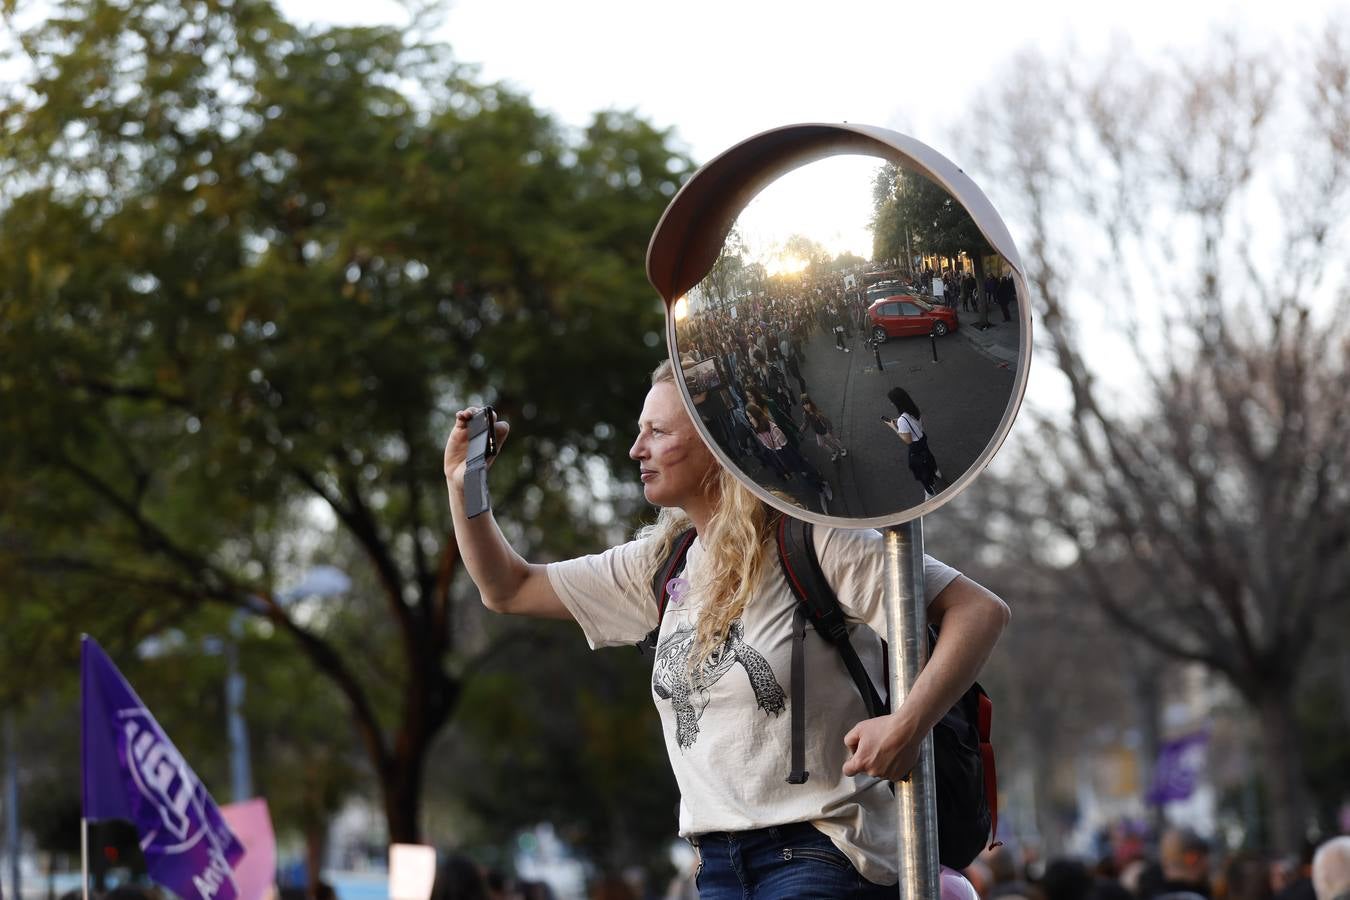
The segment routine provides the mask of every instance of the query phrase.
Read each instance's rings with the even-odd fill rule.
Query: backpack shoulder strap
[[[683,568],[688,551],[696,535],[695,530],[691,527],[677,535],[666,559],[656,571],[652,580],[652,588],[658,611],[657,624],[636,647],[641,651],[655,648],[668,600],[667,588],[669,583]]]
[[[794,615],[793,668],[791,714],[792,720],[792,763],[787,782],[795,784],[804,783],[809,776],[804,763],[804,718],[805,714],[804,625],[806,618],[811,620],[818,634],[835,646],[865,704],[869,718],[885,714],[885,706],[848,638],[847,623],[835,593],[825,577],[814,547],[814,530],[811,524],[784,515],[779,521],[777,532],[779,559],[785,578],[798,603]]]
[[[818,632],[833,644],[847,635],[847,624],[834,592],[824,575],[815,551],[813,524],[782,515],[777,530],[777,539],[780,564],[788,584],[797,601],[802,604]]]

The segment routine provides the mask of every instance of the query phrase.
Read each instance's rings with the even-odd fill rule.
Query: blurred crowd
[[[459,854],[448,854],[442,856],[438,866],[430,900],[554,900],[555,895],[547,883],[510,878],[497,869],[483,867],[467,857]]]
[[[1309,845],[1298,859],[1283,859],[1247,849],[1218,854],[1207,839],[1187,828],[1171,828],[1162,834],[1155,853],[1145,852],[1143,841],[1133,834],[1111,842],[1110,850],[1093,864],[1069,856],[1044,860],[1028,847],[1017,853],[1006,844],[987,850],[964,873],[982,900],[1276,900],[1350,900],[1350,836],[1334,837],[1317,846]],[[442,854],[429,900],[552,900],[556,896],[546,883],[512,878],[495,869],[485,868],[462,854]],[[172,895],[148,883],[122,885],[107,891],[90,891],[96,900],[165,900]],[[588,889],[588,900],[642,900],[644,893],[622,878],[593,882]],[[321,881],[313,899],[304,888],[287,887],[279,891],[278,900],[337,900],[332,887]],[[669,900],[693,900],[697,897],[692,868],[674,881],[664,895]],[[71,891],[61,900],[80,900],[79,892]]]
[[[1092,864],[1068,856],[1044,861],[1031,852],[1015,853],[1005,845],[988,850],[964,872],[983,900],[1196,900],[1350,900],[1350,836],[1334,837],[1317,848],[1308,846],[1298,859],[1278,858],[1250,849],[1220,855],[1199,833],[1187,828],[1170,828],[1161,835],[1156,853],[1146,853],[1141,840],[1126,839],[1115,843],[1112,850]]]

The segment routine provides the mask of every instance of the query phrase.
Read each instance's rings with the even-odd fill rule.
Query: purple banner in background
[[[136,827],[150,877],[187,900],[235,900],[237,892],[232,866],[243,856],[244,848],[226,825],[213,800],[120,672],[91,637],[82,640],[82,750],[83,808],[85,819],[126,819]]]
[[[1150,804],[1163,804],[1188,799],[1195,790],[1200,774],[1204,769],[1207,755],[1208,731],[1202,731],[1180,737],[1163,743],[1160,749],[1147,799]]]

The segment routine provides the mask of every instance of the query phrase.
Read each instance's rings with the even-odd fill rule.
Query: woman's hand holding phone
[[[459,488],[463,485],[466,464],[470,456],[471,430],[470,426],[475,416],[485,412],[485,407],[470,407],[456,412],[456,422],[447,440],[444,451],[443,464],[445,477],[452,487]],[[485,457],[488,466],[500,450],[510,430],[509,422],[497,418],[494,423],[493,436],[493,453]]]

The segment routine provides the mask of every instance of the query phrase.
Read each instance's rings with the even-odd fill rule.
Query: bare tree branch
[[[1069,409],[1041,417],[1026,467],[1041,490],[1006,514],[1025,524],[1037,518],[1074,548],[1076,561],[1058,568],[1067,588],[1087,591],[1112,620],[1173,658],[1195,661],[1227,677],[1259,713],[1268,750],[1279,842],[1290,843],[1303,819],[1297,743],[1270,732],[1289,720],[1271,711],[1288,706],[1303,654],[1319,622],[1350,592],[1350,419],[1344,397],[1350,386],[1350,137],[1350,23],[1341,21],[1320,38],[1303,69],[1286,67],[1266,47],[1248,48],[1230,34],[1168,65],[1145,63],[1119,47],[1098,65],[1024,58],[973,121],[1005,141],[979,141],[989,181],[1015,187],[1029,250],[1025,260],[1049,358],[1068,389]],[[1117,321],[1134,358],[1107,373],[1088,322]],[[1151,297],[1131,289],[1140,282],[1155,285]],[[1093,305],[1122,311],[1096,316]],[[1121,584],[1151,586],[1130,594]]]

